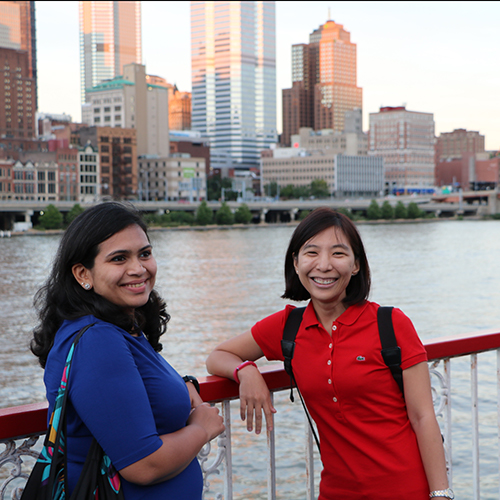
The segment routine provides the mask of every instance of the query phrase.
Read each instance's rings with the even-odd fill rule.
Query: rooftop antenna
[[[331,9],[332,8],[328,7],[328,20],[331,20]]]

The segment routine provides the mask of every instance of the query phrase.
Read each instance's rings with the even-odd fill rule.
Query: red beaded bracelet
[[[240,382],[238,375],[238,371],[247,366],[251,365],[255,367],[257,367],[256,363],[252,361],[247,360],[235,368],[233,375],[234,380],[239,384]]]

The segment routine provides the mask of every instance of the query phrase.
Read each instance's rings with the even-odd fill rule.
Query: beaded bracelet
[[[240,370],[245,367],[251,365],[255,367],[257,367],[256,363],[252,361],[247,360],[235,368],[233,375],[234,380],[239,384],[240,384],[240,381],[238,375],[239,370]]]

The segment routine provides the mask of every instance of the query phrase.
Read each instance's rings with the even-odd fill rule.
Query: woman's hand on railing
[[[265,417],[267,432],[272,431],[273,427],[273,415],[276,411],[272,404],[270,392],[263,377],[257,368],[253,366],[249,366],[239,372],[240,388],[240,411],[241,419],[247,423],[247,430],[251,433],[255,421],[255,433],[259,435],[262,429],[263,413]]]
[[[207,403],[203,403],[193,408],[187,422],[187,425],[197,425],[204,429],[207,434],[207,443],[222,433],[225,429],[222,416],[219,413],[219,409]]]

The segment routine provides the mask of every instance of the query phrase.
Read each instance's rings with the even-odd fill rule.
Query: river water
[[[242,229],[197,231],[152,231],[151,238],[158,263],[157,287],[166,300],[172,318],[163,341],[163,354],[181,374],[206,375],[204,361],[212,348],[223,340],[249,328],[258,320],[284,307],[285,303],[280,297],[283,291],[283,260],[293,226],[267,226]],[[500,221],[437,221],[426,223],[359,225],[372,271],[372,300],[382,304],[398,306],[412,319],[422,339],[437,337],[500,327]],[[33,295],[46,277],[59,241],[58,234],[0,239],[0,343],[0,408],[44,401],[43,373],[27,348],[35,320],[32,304]],[[290,404],[287,393],[276,393],[276,422],[278,499],[297,500],[305,499],[305,476],[303,450],[304,419],[299,403]],[[481,499],[498,499],[498,450],[496,396],[496,360],[493,352],[479,356],[480,405]],[[472,457],[469,438],[471,425],[469,359],[452,360],[453,442],[454,486],[457,498],[472,498]],[[235,499],[265,499],[266,466],[265,461],[265,437],[249,435],[238,420],[237,405],[233,404],[234,419],[233,423]],[[211,485],[219,491],[220,479],[214,479]]]

